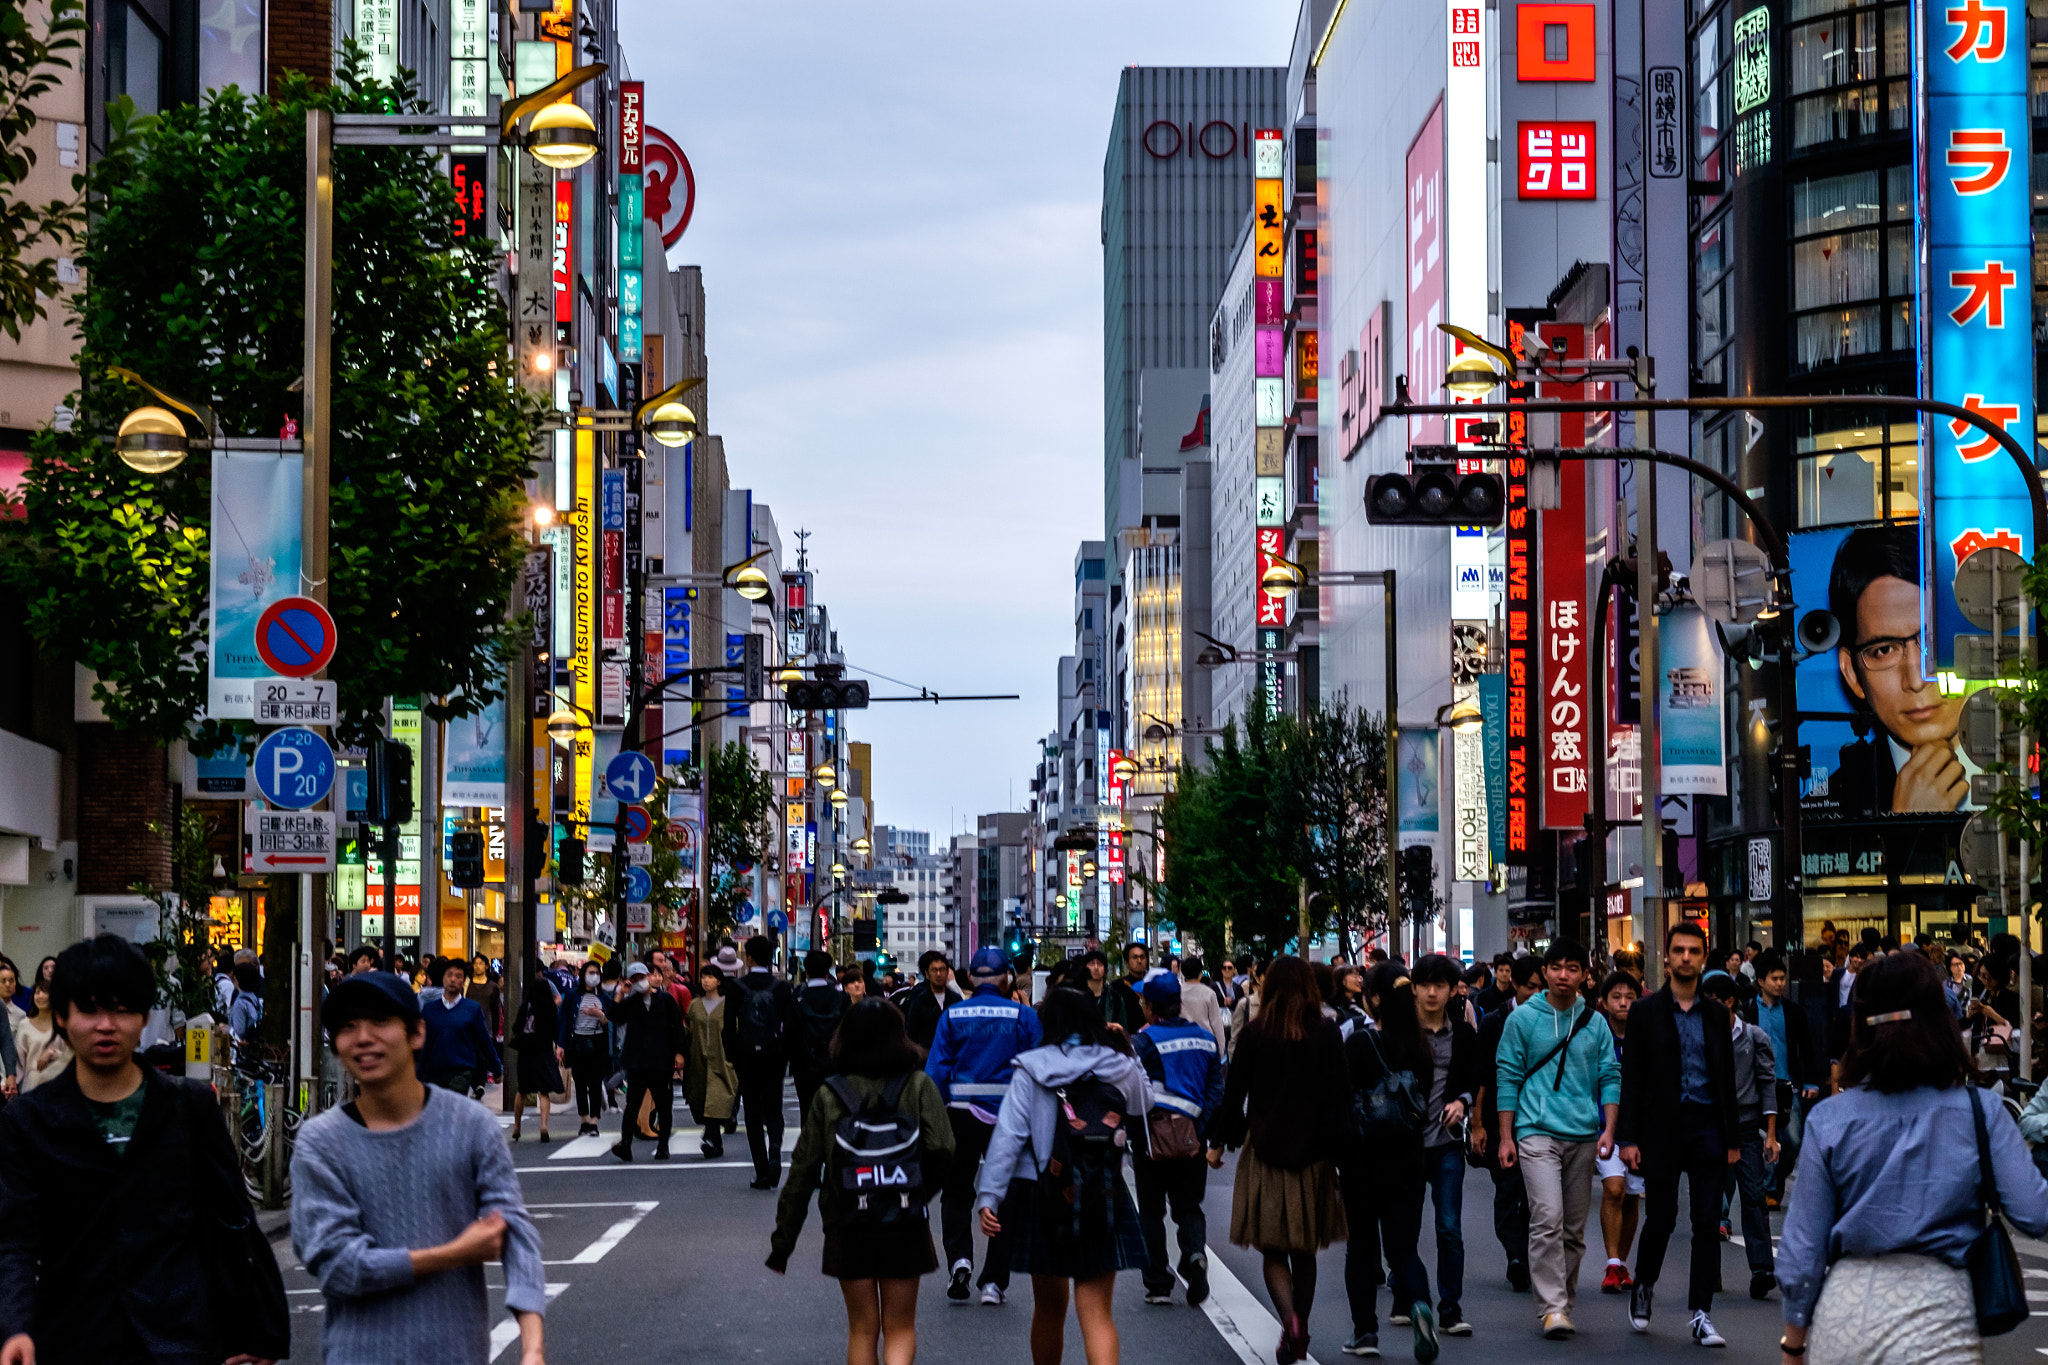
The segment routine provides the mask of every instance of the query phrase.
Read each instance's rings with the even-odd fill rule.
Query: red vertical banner
[[[566,325],[572,322],[572,255],[573,181],[564,178],[556,183],[553,277],[556,304],[555,315],[557,323]]]
[[[1504,608],[1506,693],[1506,862],[1511,865],[1528,865],[1536,807],[1533,799],[1539,783],[1536,709],[1540,701],[1540,666],[1536,648],[1536,611],[1538,602],[1533,551],[1534,520],[1528,504],[1528,457],[1523,450],[1511,450],[1505,461],[1506,588]]]
[[[1541,512],[1541,599],[1540,654],[1543,664],[1543,826],[1554,829],[1581,829],[1590,808],[1590,709],[1599,702],[1590,693],[1589,653],[1600,646],[1592,637],[1590,616],[1584,600],[1587,577],[1585,508],[1586,465],[1577,461],[1563,461],[1559,472],[1560,506]]]

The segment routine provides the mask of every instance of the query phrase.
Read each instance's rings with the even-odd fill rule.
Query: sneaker
[[[983,1306],[1002,1306],[1005,1301],[1005,1294],[1003,1289],[999,1286],[992,1283],[983,1286],[980,1301]]]
[[[1546,1314],[1543,1320],[1543,1335],[1550,1340],[1567,1340],[1574,1334],[1575,1329],[1568,1315],[1561,1312]]]
[[[1345,1354],[1363,1357],[1378,1357],[1380,1353],[1377,1332],[1361,1332],[1353,1335],[1342,1348]]]
[[[1510,1261],[1506,1269],[1506,1276],[1510,1289],[1517,1293],[1528,1293],[1531,1288],[1531,1279],[1526,1262]]]
[[[1621,1294],[1627,1286],[1627,1270],[1620,1262],[1610,1262],[1607,1266],[1600,1286],[1602,1294]]]
[[[1690,1321],[1690,1332],[1696,1344],[1703,1347],[1726,1347],[1726,1341],[1715,1329],[1706,1311],[1694,1311]]]
[[[1756,1300],[1765,1300],[1777,1284],[1775,1276],[1771,1271],[1758,1271],[1753,1274],[1749,1289],[1750,1296]]]
[[[1173,1297],[1170,1290],[1164,1290],[1156,1291],[1148,1289],[1144,1295],[1144,1302],[1150,1305],[1169,1306],[1173,1305]]]
[[[609,1149],[612,1155],[623,1162],[632,1163],[633,1157],[630,1141],[623,1139]]]
[[[1437,1314],[1437,1327],[1439,1332],[1446,1335],[1469,1336],[1473,1330],[1471,1323],[1463,1318],[1460,1305],[1453,1303],[1446,1303],[1439,1306]]]
[[[1209,1296],[1209,1286],[1207,1274],[1207,1260],[1205,1254],[1196,1254],[1181,1274],[1187,1285],[1187,1301],[1190,1306],[1200,1306]]]
[[[1436,1360],[1439,1353],[1437,1327],[1428,1303],[1418,1302],[1413,1305],[1412,1312],[1414,1340],[1414,1358],[1425,1365]]]
[[[954,1264],[949,1285],[946,1291],[947,1298],[956,1303],[965,1303],[969,1300],[971,1292],[972,1266],[969,1262],[961,1261]]]
[[[1722,1220],[1718,1226],[1719,1237],[1723,1242],[1732,1240],[1732,1228],[1730,1222],[1726,1220]]]
[[[1394,1312],[1389,1314],[1388,1323],[1394,1326],[1406,1326],[1411,1324],[1411,1318],[1407,1313]]]
[[[1629,1319],[1632,1329],[1639,1334],[1648,1332],[1652,1313],[1653,1290],[1651,1286],[1637,1283],[1631,1296],[1629,1311]]]

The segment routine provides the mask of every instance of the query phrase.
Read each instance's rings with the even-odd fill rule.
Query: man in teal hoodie
[[[1608,1024],[1580,994],[1589,966],[1585,949],[1573,942],[1558,939],[1545,953],[1545,991],[1508,1016],[1498,1053],[1496,1082],[1501,1133],[1498,1156],[1503,1169],[1521,1165],[1530,1207],[1530,1276],[1547,1338],[1562,1340],[1574,1333],[1571,1319],[1597,1157],[1608,1157],[1613,1152],[1620,1091],[1620,1070]]]

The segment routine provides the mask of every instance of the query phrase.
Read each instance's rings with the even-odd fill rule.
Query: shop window
[[[1888,424],[1874,419],[1797,436],[1795,481],[1797,526],[1804,528],[1885,519],[1910,519],[1918,514],[1919,447],[1916,423]],[[1839,415],[1818,417],[1823,421],[1856,420]]]

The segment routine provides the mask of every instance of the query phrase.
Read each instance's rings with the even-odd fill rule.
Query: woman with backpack
[[[1265,1283],[1282,1326],[1276,1361],[1284,1365],[1307,1356],[1309,1318],[1316,1286],[1316,1252],[1348,1236],[1335,1163],[1349,1140],[1353,1094],[1338,1024],[1323,1015],[1313,972],[1301,958],[1281,955],[1267,967],[1258,984],[1258,1010],[1235,1043],[1223,1103],[1210,1127],[1208,1157],[1212,1168],[1221,1168],[1224,1146],[1242,1147],[1235,1174],[1230,1231],[1231,1243],[1260,1250]]]
[[[1070,1287],[1089,1365],[1115,1365],[1121,1347],[1111,1311],[1115,1273],[1149,1263],[1142,1223],[1122,1175],[1122,1156],[1134,1143],[1142,1147],[1153,1099],[1142,1066],[1116,1046],[1096,998],[1086,991],[1064,986],[1049,990],[1039,1011],[1045,1045],[1019,1053],[982,1166],[976,1194],[981,1229],[990,1238],[1010,1229],[1012,1271],[1031,1274],[1034,1300],[1030,1337],[1033,1365],[1059,1365]],[[1008,1221],[998,1220],[998,1206],[1010,1209]]]
[[[839,1279],[848,1317],[847,1365],[911,1365],[916,1353],[916,1311],[919,1278],[939,1268],[925,1207],[943,1185],[955,1144],[940,1090],[923,1071],[899,1009],[877,998],[848,1010],[832,1040],[832,1070],[806,1114],[779,1202],[767,1267],[782,1275],[805,1220],[812,1192],[817,1190],[824,1229],[823,1274]]]
[[[1393,1313],[1414,1323],[1417,1360],[1433,1359],[1436,1352],[1426,1274],[1417,1252],[1425,1188],[1423,1156],[1427,1075],[1431,1064],[1417,1014],[1412,984],[1404,968],[1382,963],[1367,976],[1362,995],[1372,1017],[1350,1031],[1343,1050],[1356,1096],[1357,1138],[1341,1160],[1342,1197],[1348,1226],[1344,1272],[1354,1334],[1343,1350],[1351,1355],[1378,1356],[1377,1296],[1382,1258],[1392,1270]]]
[[[536,1100],[539,1116],[539,1142],[546,1145],[550,1140],[548,1128],[552,1096],[565,1088],[560,1068],[561,1051],[557,1043],[559,1028],[559,1007],[552,977],[538,966],[523,994],[508,1043],[517,1060],[517,1088],[514,1101],[514,1119],[511,1141],[520,1141],[524,1108],[530,1096]]]

